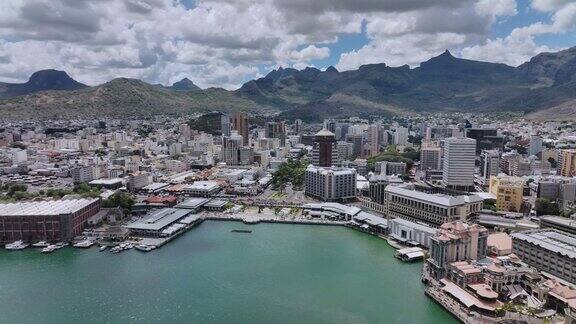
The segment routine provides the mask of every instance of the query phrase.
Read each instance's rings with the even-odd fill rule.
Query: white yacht
[[[42,253],[50,253],[56,250],[57,248],[58,250],[58,246],[56,245],[50,245],[46,247],[41,250]]]
[[[46,247],[50,245],[48,242],[44,241],[40,241],[31,245],[33,246],[31,247]]]
[[[87,240],[89,239],[85,240],[76,243],[72,246],[79,248],[88,248],[95,244],[96,243],[92,240]]]
[[[8,244],[5,245],[5,249],[10,250],[20,250],[24,249],[29,246],[29,244],[22,242],[24,241],[19,240],[12,243]]]

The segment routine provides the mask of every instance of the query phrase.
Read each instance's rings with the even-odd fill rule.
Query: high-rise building
[[[303,132],[303,128],[304,124],[302,120],[300,119],[296,119],[294,125],[294,131],[297,135],[301,135]]]
[[[338,160],[338,164],[350,159],[353,155],[353,144],[348,142],[342,141],[337,142]]]
[[[443,181],[446,186],[450,188],[465,190],[470,190],[474,185],[475,160],[476,148],[476,142],[474,139],[466,138],[449,138],[445,140],[443,168]]]
[[[232,127],[230,117],[227,115],[221,115],[221,134],[224,136],[230,136],[230,134]]]
[[[229,137],[223,137],[222,142],[221,161],[226,163],[228,165],[247,165],[253,163],[253,150],[250,148],[242,146],[243,141],[243,137],[238,134],[234,131]]]
[[[407,128],[403,127],[398,127],[395,129],[394,138],[394,144],[396,145],[403,146],[407,145],[408,141],[408,137],[409,133]]]
[[[281,121],[282,122],[276,122],[272,121],[274,122],[267,122],[266,124],[265,133],[265,137],[268,138],[276,138],[280,139],[280,143],[281,147],[286,145],[286,141],[285,122]]]
[[[360,134],[348,134],[347,137],[347,141],[352,144],[352,157],[356,158],[357,157],[361,157],[363,154],[363,136]]]
[[[490,179],[491,176],[497,176],[500,172],[500,151],[496,150],[492,150],[490,151],[483,151],[481,155],[481,163],[480,165],[482,177],[485,179]]]
[[[421,151],[420,162],[420,167],[422,171],[431,170],[441,170],[441,149],[439,146],[431,145],[422,145]]]
[[[368,127],[368,133],[369,155],[371,156],[375,156],[379,154],[380,150],[380,141],[381,125],[377,124],[373,124]]]
[[[560,154],[560,175],[567,177],[569,177],[576,176],[576,150],[572,149],[568,150],[562,150]]]
[[[239,135],[243,137],[243,145],[248,145],[249,139],[249,124],[248,117],[247,115],[243,113],[237,112],[232,117],[232,126],[234,130],[236,130]]]
[[[311,165],[309,165],[305,173],[305,194],[325,201],[344,201],[354,199],[356,195],[356,170],[348,168],[326,167],[318,167]]]
[[[529,153],[530,156],[538,156],[542,151],[542,138],[538,135],[532,135],[530,140]]]
[[[476,154],[480,154],[484,150],[503,149],[504,137],[499,135],[497,129],[485,128],[466,128],[465,131],[465,137],[470,138],[476,140]]]
[[[322,129],[322,130],[315,134],[315,136],[312,154],[312,164],[316,166],[329,167],[333,165],[337,162],[338,158],[338,151],[334,133],[331,132],[326,129]]]
[[[427,261],[427,269],[429,274],[434,278],[438,280],[446,276],[446,271],[451,263],[461,261],[481,260],[485,258],[487,253],[487,243],[488,233],[487,229],[477,224],[470,225],[459,221],[442,224],[436,236],[431,238],[430,258]]]

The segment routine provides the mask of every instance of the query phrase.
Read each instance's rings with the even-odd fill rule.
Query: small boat
[[[29,244],[22,242],[24,241],[19,240],[12,243],[8,244],[5,245],[5,249],[10,250],[20,250],[24,249],[29,246]]]
[[[108,246],[104,245],[100,247],[99,250],[101,252],[102,252],[108,248]]]
[[[58,249],[58,246],[56,245],[48,245],[50,246],[44,247],[41,251],[41,253],[50,253]]]
[[[73,246],[79,248],[88,248],[92,246],[95,242],[92,240],[84,240],[74,244]]]
[[[252,230],[248,230],[234,229],[235,230],[231,230],[231,232],[238,233],[252,233]]]
[[[119,245],[120,246],[115,246],[112,248],[111,248],[110,252],[113,253],[120,253],[123,249],[123,247]]]
[[[31,247],[46,247],[50,245],[48,242],[44,241],[40,241],[31,245],[33,246]]]
[[[153,246],[152,246],[140,244],[140,245],[135,246],[136,249],[140,251],[147,252],[154,250],[157,247]]]

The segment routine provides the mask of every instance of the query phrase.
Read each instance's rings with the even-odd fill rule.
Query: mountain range
[[[323,71],[310,67],[301,70],[282,68],[272,71],[264,77],[250,81],[234,91],[217,88],[201,89],[188,79],[184,79],[170,86],[154,85],[135,79],[118,78],[101,85],[90,87],[75,81],[62,71],[48,70],[35,72],[27,83],[19,84],[0,83],[0,118],[61,117],[150,116],[160,114],[178,114],[216,111],[229,112],[238,110],[261,115],[276,115],[287,119],[299,118],[315,122],[326,117],[335,117],[387,115],[416,111],[521,111],[536,119],[574,119],[576,115],[576,47],[558,52],[540,54],[518,67],[457,58],[447,51],[413,68],[408,66],[390,67],[383,63],[364,65],[356,70],[340,72],[332,66]]]

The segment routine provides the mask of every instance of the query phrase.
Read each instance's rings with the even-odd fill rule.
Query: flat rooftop
[[[5,216],[51,216],[74,213],[99,200],[97,199],[76,199],[49,201],[24,202],[0,204],[0,217]]]
[[[211,200],[207,198],[189,198],[174,207],[184,209],[197,209],[208,203]]]
[[[576,237],[553,229],[547,229],[543,230],[538,230],[526,232],[514,233],[511,235],[513,239],[522,240],[550,251],[572,258],[576,258]]]
[[[125,227],[129,229],[142,230],[159,231],[168,226],[176,222],[189,214],[191,211],[187,209],[168,208],[164,208],[153,212],[150,215],[143,219],[127,225]]]
[[[541,217],[541,220],[544,221],[561,226],[567,227],[569,228],[576,229],[576,220],[575,220],[568,218],[557,216],[545,216]]]
[[[468,195],[453,196],[438,194],[431,194],[410,189],[405,188],[401,186],[386,186],[385,191],[411,199],[416,200],[427,203],[447,207],[453,207],[466,204],[467,203],[479,202],[483,200],[480,196],[476,195]]]

